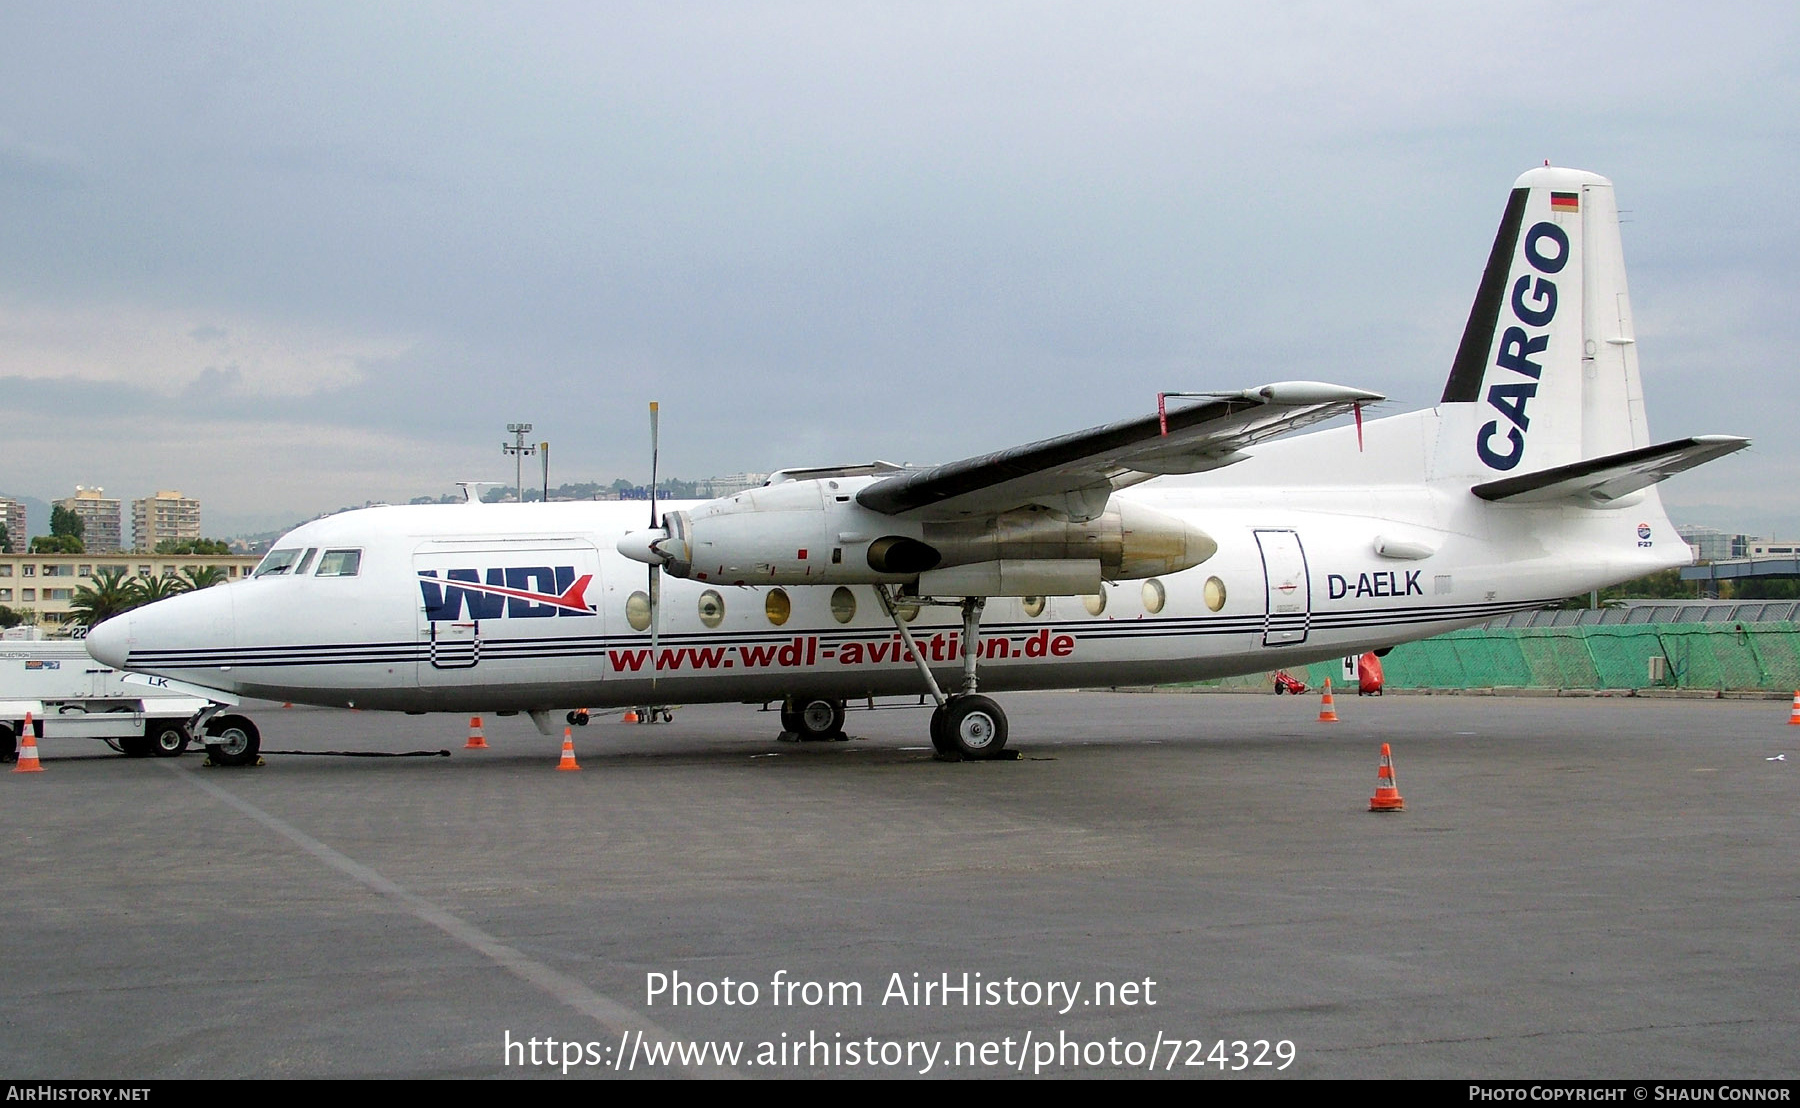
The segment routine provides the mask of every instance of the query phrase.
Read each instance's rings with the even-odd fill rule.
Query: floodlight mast
[[[515,455],[515,498],[517,503],[522,503],[522,458],[527,455],[535,454],[538,448],[536,444],[525,444],[525,436],[533,431],[533,425],[529,423],[509,423],[506,430],[515,436],[515,443],[508,444],[503,442],[503,453]]]

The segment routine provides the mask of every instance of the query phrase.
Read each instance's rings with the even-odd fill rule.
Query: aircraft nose
[[[131,615],[127,613],[107,619],[89,631],[85,639],[86,648],[91,657],[105,665],[119,669],[124,669],[128,651]]]

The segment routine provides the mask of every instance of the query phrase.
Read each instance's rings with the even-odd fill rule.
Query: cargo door
[[[598,548],[586,539],[535,538],[512,541],[489,538],[472,542],[433,541],[415,550],[414,571],[418,589],[418,683],[423,687],[508,684],[561,685],[598,679],[602,621],[596,605],[601,594]]]

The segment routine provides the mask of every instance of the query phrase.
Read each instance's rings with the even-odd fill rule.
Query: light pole
[[[529,445],[525,443],[525,436],[533,431],[533,425],[529,423],[509,423],[506,430],[515,436],[515,442],[511,444],[503,443],[503,452],[515,456],[516,466],[515,496],[517,502],[522,503],[522,457],[537,453],[537,446],[533,444]]]

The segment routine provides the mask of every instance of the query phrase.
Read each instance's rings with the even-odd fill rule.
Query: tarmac
[[[625,725],[614,715],[572,732],[581,773],[555,771],[562,739],[540,736],[525,717],[485,718],[489,750],[464,750],[468,719],[256,706],[266,765],[208,769],[197,751],[177,759],[124,759],[89,739],[44,742],[44,774],[0,776],[9,854],[0,917],[9,949],[0,985],[0,1079],[270,1077],[1081,1076],[1523,1079],[1793,1079],[1800,989],[1800,733],[1783,706],[1760,701],[1337,696],[1338,724],[1319,723],[1317,697],[1082,693],[1007,694],[1015,761],[935,761],[921,710],[852,711],[844,743],[780,743],[775,715],[747,706],[684,706],[669,725]],[[1404,813],[1369,813],[1380,743],[1390,743]],[[323,750],[424,756],[346,758]]]

